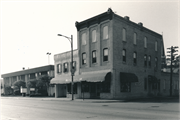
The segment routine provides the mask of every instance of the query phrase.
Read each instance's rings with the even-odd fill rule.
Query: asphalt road
[[[146,103],[142,102],[102,102],[104,103],[98,102],[94,102],[72,101],[56,101],[36,99],[31,98],[29,99],[7,99],[3,98],[2,100],[1,98],[1,120],[82,120],[86,119],[91,120],[102,120],[100,119],[106,120],[104,119],[110,120],[139,119],[156,119],[179,120],[179,103],[175,102],[176,103],[155,103],[150,102]]]

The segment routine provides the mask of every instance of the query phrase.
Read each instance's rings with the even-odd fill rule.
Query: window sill
[[[133,63],[134,66],[137,66],[137,63]]]
[[[88,65],[86,64],[82,64],[82,67],[86,67]]]
[[[109,61],[103,61],[103,63],[109,63]]]
[[[124,61],[121,63],[126,64],[126,62]]]
[[[105,38],[107,39],[101,39],[104,40],[108,40],[110,38]]]
[[[91,43],[93,44],[98,43],[96,42],[98,41],[94,41],[94,42]]]

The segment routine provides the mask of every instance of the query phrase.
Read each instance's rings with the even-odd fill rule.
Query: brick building
[[[136,23],[132,22],[128,16],[122,17],[116,14],[109,8],[108,11],[94,17],[88,19],[81,22],[76,22],[77,34],[77,39],[78,49],[76,50],[74,55],[76,63],[76,72],[74,77],[75,87],[75,98],[103,98],[114,99],[134,97],[145,97],[149,95],[157,95],[161,94],[162,88],[161,75],[161,60],[164,56],[164,45],[162,35],[159,34],[143,26],[143,23]],[[51,84],[55,84],[55,96],[58,97],[64,96],[69,97],[70,93],[70,89],[71,77],[70,71],[64,71],[66,61],[70,65],[70,52],[54,55],[55,65],[55,78],[51,80]],[[57,72],[59,71],[58,66],[60,64],[60,68],[62,73]]]
[[[54,65],[48,65],[46,66],[38,67],[36,68],[26,69],[19,71],[14,72],[5,74],[2,74],[1,76],[3,79],[3,88],[10,86],[10,87],[14,85],[12,84],[16,81],[21,80],[26,82],[26,86],[27,86],[27,82],[30,81],[34,80],[38,77],[42,75],[49,75],[50,77],[54,77]],[[53,89],[49,91],[49,95],[53,94],[54,93],[54,89],[52,88]],[[27,87],[27,93],[25,94],[29,94],[30,92],[30,88]],[[5,90],[4,88],[4,94],[7,94]]]

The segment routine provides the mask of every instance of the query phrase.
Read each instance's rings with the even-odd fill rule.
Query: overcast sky
[[[23,66],[25,69],[38,67],[48,65],[48,55],[46,55],[47,51],[51,53],[50,58],[50,64],[54,64],[54,54],[62,53],[71,49],[69,41],[65,38],[57,36],[57,34],[62,34],[70,37],[72,34],[74,39],[74,49],[77,49],[77,31],[75,25],[76,21],[80,22],[87,19],[107,11],[109,7],[117,14],[123,17],[125,16],[129,16],[131,21],[136,22],[134,23],[142,22],[143,26],[156,32],[163,35],[165,48],[172,46],[179,45],[178,41],[179,37],[178,33],[179,23],[178,25],[179,5],[179,0],[147,0],[132,2],[132,0],[125,1],[104,1],[92,2],[88,1],[84,2],[80,1],[69,1],[63,2],[59,0],[53,0],[49,1],[45,0],[21,0],[17,1],[13,0],[10,1],[6,0],[1,0],[1,4],[0,33],[1,44],[0,59],[0,65],[1,69],[0,73],[3,74],[22,70]]]

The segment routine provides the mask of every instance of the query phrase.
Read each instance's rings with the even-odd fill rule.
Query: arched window
[[[62,69],[61,64],[58,64],[57,67],[57,73],[61,73],[62,71]]]
[[[103,61],[108,61],[108,48],[104,48],[103,51]]]
[[[133,42],[135,46],[137,43],[137,35],[138,34],[134,33]]]
[[[158,58],[156,56],[155,61],[155,67],[157,70],[158,64]]]
[[[135,51],[133,54],[133,63],[136,64],[137,64],[137,53]]]
[[[157,51],[157,46],[158,42],[156,40],[155,42],[155,51]]]
[[[144,65],[146,68],[147,64],[147,55],[144,55]]]
[[[86,45],[86,33],[83,33],[81,37],[82,43],[82,45]]]
[[[123,62],[126,62],[126,50],[124,48],[122,52]]]
[[[150,68],[151,66],[151,56],[148,56],[148,64]]]
[[[68,62],[64,63],[64,72],[68,72],[68,63],[66,63]]]
[[[144,48],[147,48],[147,37],[144,37]]]
[[[82,53],[82,65],[85,65],[86,63],[86,53],[84,53],[86,52]]]
[[[92,37],[91,35],[92,39],[92,42],[96,42],[96,30],[93,30],[92,33]]]
[[[96,50],[93,50],[92,53],[92,63],[96,63],[97,56],[96,55]]]
[[[104,26],[103,29],[103,39],[108,39],[109,35],[108,37],[108,26]]]
[[[126,41],[126,29],[123,28],[122,35],[123,42],[124,41]]]

